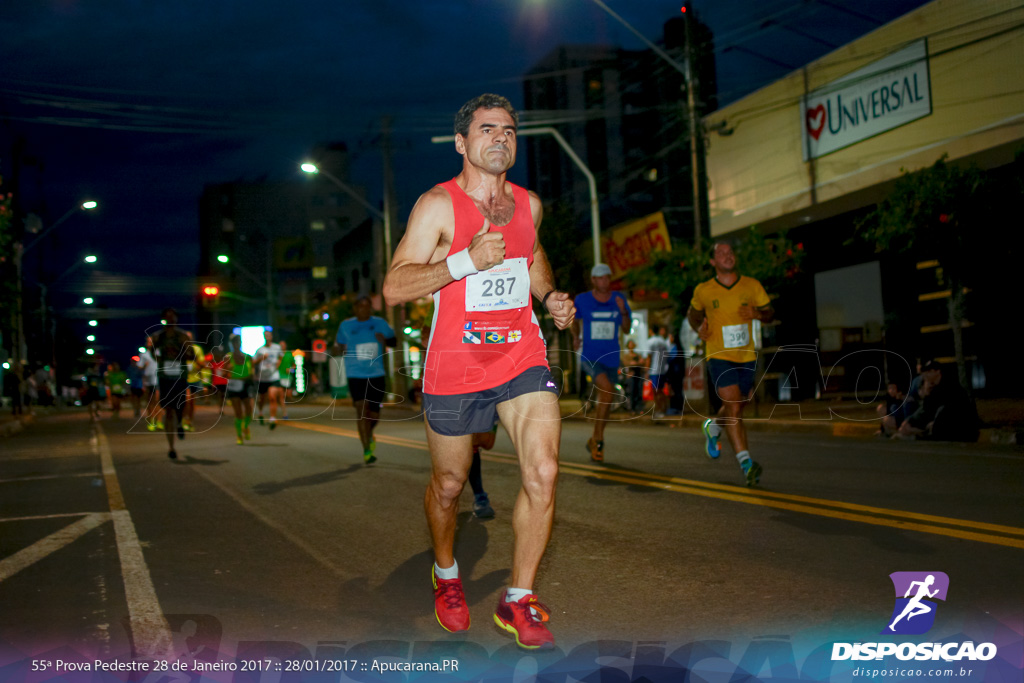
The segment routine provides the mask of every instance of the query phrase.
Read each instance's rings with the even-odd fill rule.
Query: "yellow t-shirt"
[[[700,284],[696,287],[690,304],[694,309],[705,312],[712,335],[707,342],[707,357],[741,363],[756,360],[755,343],[753,338],[752,321],[741,319],[739,312],[742,306],[765,307],[771,302],[759,280],[741,275],[731,287],[724,286],[715,278]]]
[[[197,384],[201,382],[202,359],[204,359],[205,355],[201,347],[196,344],[191,344],[192,347],[195,354],[195,359],[189,362],[189,369],[187,377],[187,382],[191,384]]]

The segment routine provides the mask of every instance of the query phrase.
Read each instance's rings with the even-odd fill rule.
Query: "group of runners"
[[[291,376],[294,360],[283,343],[274,343],[272,330],[264,332],[265,343],[251,356],[241,350],[241,337],[236,334],[229,339],[230,351],[219,357],[205,353],[200,345],[194,342],[190,333],[178,327],[178,314],[172,307],[162,311],[163,326],[147,338],[145,350],[139,354],[136,365],[142,372],[142,397],[145,402],[144,418],[148,430],[164,432],[168,442],[168,457],[176,460],[175,439],[183,440],[187,432],[194,431],[193,421],[197,402],[204,397],[216,397],[219,406],[230,401],[235,417],[236,444],[241,445],[251,438],[250,425],[254,416],[272,430],[276,428],[279,410],[282,418],[287,419],[287,398],[291,385]],[[269,423],[264,417],[269,405]],[[254,410],[253,401],[254,395],[258,399]]]
[[[610,290],[610,268],[600,263],[591,270],[593,289],[574,298],[557,287],[549,262],[538,238],[543,211],[540,197],[506,179],[516,159],[518,114],[506,98],[486,93],[466,103],[455,116],[455,150],[463,157],[460,174],[422,194],[413,208],[383,284],[383,296],[390,307],[430,296],[435,304],[423,374],[423,412],[432,466],[423,501],[434,557],[431,573],[436,621],[449,633],[470,629],[471,617],[454,548],[459,500],[468,479],[474,488],[474,510],[479,518],[494,516],[480,479],[480,449],[492,447],[497,423],[504,425],[518,458],[522,481],[510,517],[514,533],[510,579],[490,617],[525,649],[553,649],[555,640],[547,625],[551,613],[534,592],[538,570],[553,528],[561,427],[558,388],[548,366],[546,345],[532,304],[535,300],[560,330],[573,329],[585,367],[598,392],[598,412],[586,448],[595,462],[604,460],[604,432],[620,357],[619,336],[631,327],[631,310],[623,294]],[[722,408],[703,424],[706,455],[718,459],[720,434],[726,432],[747,485],[757,484],[763,469],[750,457],[741,416],[752,386],[754,351],[752,320],[769,321],[774,313],[761,283],[739,274],[731,246],[716,242],[709,258],[716,276],[696,288],[686,317],[707,345],[708,367]],[[396,344],[394,332],[383,319],[371,315],[370,300],[358,300],[354,317],[344,321],[337,332],[335,352],[344,355],[366,465],[376,460],[375,428],[385,389],[384,354]],[[238,444],[248,438],[254,388],[260,397],[259,420],[263,419],[263,403],[270,403],[270,428],[275,427],[281,394],[278,374],[284,351],[268,331],[265,345],[252,358],[240,350],[240,339],[234,336],[224,361],[226,392],[234,411]],[[149,340],[159,373],[160,405],[165,409],[170,458],[174,453],[175,420],[180,423],[188,383],[187,366],[197,352],[172,311],[165,311],[166,326]]]
[[[711,405],[717,408],[714,415],[707,417],[702,426],[706,456],[716,460],[721,455],[720,438],[725,431],[747,486],[758,484],[763,468],[750,457],[742,414],[754,386],[756,355],[753,321],[770,322],[774,314],[768,295],[759,280],[739,274],[735,252],[727,242],[715,242],[709,253],[709,262],[716,275],[695,288],[687,313],[688,322],[705,344],[706,375],[709,379]],[[593,434],[585,445],[595,463],[604,461],[604,434],[612,403],[619,397],[614,387],[618,375],[621,355],[620,334],[629,334],[631,326],[631,311],[624,295],[610,288],[611,269],[605,264],[596,264],[591,271],[592,290],[576,296],[577,318],[573,330],[583,370],[592,380],[597,409],[593,419]],[[656,392],[660,392],[659,377],[653,373],[650,379]]]

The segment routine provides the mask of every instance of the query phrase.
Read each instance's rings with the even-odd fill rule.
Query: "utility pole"
[[[699,254],[702,250],[703,217],[702,212],[701,175],[701,124],[697,110],[697,98],[696,93],[698,81],[694,76],[695,51],[693,42],[692,15],[688,2],[684,9],[685,35],[685,78],[687,90],[687,108],[691,165],[692,196],[694,231],[694,247]]]
[[[392,164],[392,147],[391,126],[392,120],[390,116],[384,116],[382,120],[383,200],[383,267],[379,284],[381,294],[383,290],[383,281],[389,271],[392,259],[392,228],[395,209],[395,199],[394,176]],[[404,306],[390,307],[383,299],[385,318],[395,334],[397,344],[394,352],[387,354],[387,370],[394,383],[394,392],[403,397],[406,393],[405,377],[401,371],[404,365]],[[395,363],[395,353],[398,353],[399,363]]]

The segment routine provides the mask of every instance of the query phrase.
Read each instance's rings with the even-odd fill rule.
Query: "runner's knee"
[[[522,474],[523,486],[529,496],[545,499],[553,498],[558,472],[558,464],[556,459],[552,457],[541,459],[523,467]]]

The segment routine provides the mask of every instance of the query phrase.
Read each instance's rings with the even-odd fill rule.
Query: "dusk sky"
[[[399,219],[403,223],[418,194],[458,173],[459,159],[449,145],[431,145],[430,136],[450,134],[453,114],[462,103],[481,92],[497,92],[522,105],[522,75],[557,45],[589,43],[644,49],[643,44],[591,0],[307,1],[287,5],[256,0],[179,0],[173,3],[132,0],[3,0],[0,11],[0,164],[8,175],[13,140],[24,137],[21,193],[25,210],[40,213],[45,227],[85,197],[102,202],[96,214],[75,216],[54,232],[48,252],[59,272],[88,248],[102,254],[105,271],[164,278],[194,278],[197,259],[198,200],[205,184],[240,180],[299,178],[297,165],[314,143],[344,141],[352,152],[352,184],[366,187],[371,203],[381,198],[380,120],[392,115]],[[920,0],[696,0],[696,11],[715,33],[720,103],[727,103],[925,3]],[[664,21],[680,15],[680,0],[607,0],[607,4],[650,40],[660,43]],[[129,308],[158,308],[161,302],[136,296]]]

